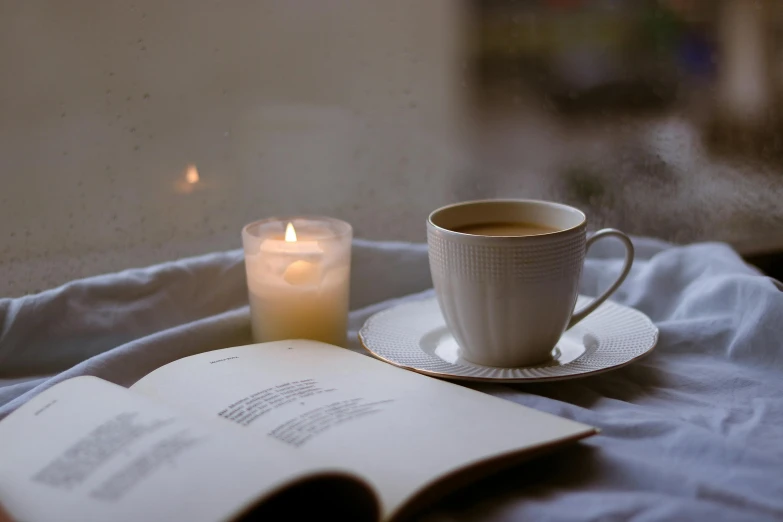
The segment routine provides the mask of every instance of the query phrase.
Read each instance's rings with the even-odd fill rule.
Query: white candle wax
[[[244,228],[243,235],[246,257],[246,266],[253,332],[256,342],[300,338],[312,339],[344,346],[347,323],[348,299],[349,290],[351,229],[349,224],[327,218],[301,218],[292,220],[284,238],[279,235],[284,222],[277,220],[254,223]]]

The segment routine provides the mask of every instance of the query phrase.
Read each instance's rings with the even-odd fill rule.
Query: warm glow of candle
[[[291,339],[312,339],[343,346],[346,340],[350,271],[352,230],[349,224],[329,218],[301,217],[293,219],[269,219],[250,224],[243,229],[243,239],[253,335],[257,342]]]
[[[296,242],[297,238],[294,226],[290,221],[287,225],[285,233],[285,241],[288,242]]]

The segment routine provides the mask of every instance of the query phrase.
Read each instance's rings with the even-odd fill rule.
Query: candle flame
[[[296,242],[297,238],[295,230],[293,225],[290,221],[287,225],[285,233],[285,242]]]

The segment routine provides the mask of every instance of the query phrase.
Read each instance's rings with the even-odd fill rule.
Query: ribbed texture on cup
[[[508,244],[498,245],[460,242],[459,238],[449,237],[430,226],[428,233],[431,268],[433,272],[469,280],[518,280],[541,281],[580,270],[584,259],[586,237],[584,226],[550,236],[514,238],[508,238]],[[491,238],[496,244],[499,238]]]
[[[464,357],[476,363],[494,366],[521,366],[539,363],[546,359],[564,330],[572,313],[585,254],[586,235],[584,226],[550,235],[507,238],[466,236],[450,233],[429,225],[428,232],[430,266],[438,300],[446,321],[460,346]]]

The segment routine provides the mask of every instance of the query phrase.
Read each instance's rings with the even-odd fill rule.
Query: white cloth
[[[603,433],[580,444],[474,484],[436,506],[428,517],[434,520],[705,520],[773,520],[783,518],[783,293],[721,243],[675,247],[652,240],[636,240],[637,259],[630,277],[612,299],[647,313],[660,328],[660,344],[651,355],[627,367],[606,374],[564,382],[529,385],[472,385],[484,392],[599,427]],[[75,375],[94,375],[127,386],[158,366],[193,353],[251,343],[242,252],[230,251],[82,280],[30,297],[0,300],[0,418],[48,386]],[[425,245],[360,241],[355,241],[352,280],[351,340],[367,316],[400,300],[420,298],[431,284]],[[596,245],[586,263],[580,292],[593,296],[612,281],[622,264],[620,249],[610,243]]]

